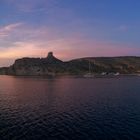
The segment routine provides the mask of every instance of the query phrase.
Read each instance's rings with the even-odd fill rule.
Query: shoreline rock
[[[0,74],[3,75],[23,75],[30,76],[34,75],[39,76],[45,76],[51,75],[49,76],[58,75],[62,74],[61,75],[65,74],[70,75],[82,75],[89,72],[89,61],[91,65],[91,72],[94,73],[100,74],[103,73],[111,73],[130,74],[134,74],[140,73],[140,57],[131,56],[117,57],[91,57],[75,59],[70,61],[64,62],[56,58],[53,54],[53,52],[49,52],[47,57],[45,58],[27,58],[17,59],[14,64],[9,67],[6,67],[0,68]]]

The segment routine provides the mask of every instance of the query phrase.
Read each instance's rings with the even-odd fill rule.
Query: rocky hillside
[[[140,73],[140,57],[96,57],[82,58],[64,62],[54,57],[52,52],[50,52],[46,58],[24,58],[16,60],[14,64],[12,66],[8,67],[0,68],[0,74],[7,75],[46,75],[65,74],[83,74],[88,73],[89,69],[89,64],[90,66],[91,72],[96,73],[100,73],[105,72],[109,73],[114,72],[118,72],[123,74]]]

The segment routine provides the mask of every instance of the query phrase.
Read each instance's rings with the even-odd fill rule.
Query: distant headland
[[[89,62],[90,64],[90,68],[92,73],[101,74],[117,73],[124,74],[140,74],[140,57],[132,56],[112,57],[89,57],[76,59],[64,62],[60,60],[53,55],[53,52],[49,52],[47,57],[45,58],[25,58],[17,59],[14,64],[8,67],[4,67],[0,68],[0,74],[3,75],[20,75],[25,76],[23,75],[30,76],[36,75],[34,76],[41,75],[67,75],[65,74],[72,75],[79,75],[88,73],[89,69]]]

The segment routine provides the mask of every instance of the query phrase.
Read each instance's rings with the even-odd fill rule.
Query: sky
[[[91,56],[89,57],[106,56],[140,56],[140,7],[140,0],[0,0],[0,66],[8,66],[12,64],[15,59],[23,57],[46,57],[49,51],[53,51],[56,57],[60,58],[64,61],[77,58]]]

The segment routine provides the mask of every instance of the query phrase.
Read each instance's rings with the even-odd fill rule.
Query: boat
[[[102,76],[107,75],[107,72],[102,72],[101,74]]]
[[[91,65],[89,60],[89,72],[83,76],[86,78],[93,78],[94,76],[93,72],[92,74],[91,71]]]
[[[121,74],[120,73],[118,72],[113,75],[117,76]]]

